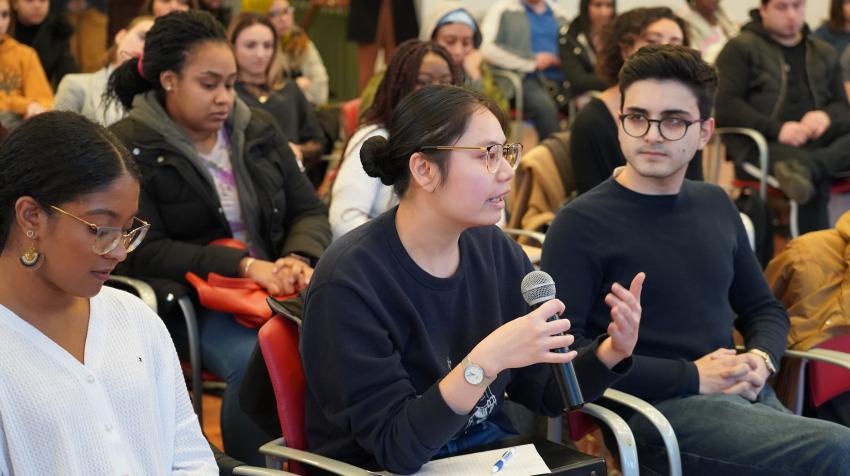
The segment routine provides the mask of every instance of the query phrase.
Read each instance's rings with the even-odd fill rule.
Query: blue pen
[[[515,453],[516,449],[517,448],[513,447],[505,451],[499,459],[493,466],[490,473],[496,473],[502,470],[505,465]]]

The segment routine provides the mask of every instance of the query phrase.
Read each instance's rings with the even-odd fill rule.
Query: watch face
[[[464,368],[464,376],[467,382],[473,385],[478,385],[482,382],[484,378],[484,374],[483,369],[479,366],[474,364],[470,364]]]

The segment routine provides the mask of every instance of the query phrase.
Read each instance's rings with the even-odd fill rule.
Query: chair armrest
[[[636,411],[649,420],[652,425],[658,430],[666,447],[671,476],[682,476],[681,462],[681,458],[677,439],[674,430],[664,415],[653,406],[647,402],[632,395],[610,388],[604,392],[603,397],[626,406]]]
[[[280,470],[250,466],[240,466],[235,468],[232,473],[235,476],[294,476],[294,473]]]
[[[850,354],[844,352],[827,349],[814,348],[806,351],[792,350],[788,348],[785,352],[785,356],[800,359],[828,363],[850,370]]]
[[[107,285],[112,285],[117,288],[127,290],[131,292],[137,296],[156,313],[158,312],[158,307],[156,295],[152,287],[147,283],[138,279],[117,275],[112,275],[107,281]]]
[[[639,476],[638,458],[635,440],[630,428],[623,418],[613,411],[596,404],[590,403],[586,403],[579,411],[589,415],[599,420],[609,428],[613,434],[617,443],[621,461],[621,469],[623,476]]]
[[[766,140],[762,134],[754,129],[749,128],[729,127],[715,129],[715,134],[722,135],[732,134],[745,136],[754,141],[757,147],[759,156],[759,169],[752,170],[746,167],[746,164],[742,164],[746,171],[758,179],[760,183],[759,193],[762,200],[766,202],[767,198],[768,164],[768,145]]]
[[[283,438],[279,438],[261,446],[259,450],[261,454],[266,455],[267,462],[272,463],[277,459],[284,460],[294,460],[342,476],[369,476],[375,474],[364,469],[342,462],[306,451],[296,449],[283,446]]]

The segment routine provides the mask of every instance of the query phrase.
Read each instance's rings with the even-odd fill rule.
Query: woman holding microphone
[[[563,353],[552,351],[572,344],[568,319],[547,320],[564,311],[564,303],[551,299],[532,312],[520,294],[520,281],[533,269],[524,252],[497,227],[522,148],[520,144],[505,144],[505,117],[497,105],[479,93],[454,86],[436,85],[421,88],[400,101],[388,125],[388,138],[372,137],[362,147],[361,160],[367,173],[394,187],[400,204],[335,241],[316,268],[307,294],[301,339],[301,351],[307,386],[305,417],[308,444],[311,451],[369,468],[379,467],[398,473],[412,473],[432,458],[502,439],[516,434],[501,407],[504,395],[536,412],[547,415],[558,415],[565,410],[555,377],[544,363],[563,364],[573,361],[584,395],[591,401],[629,370],[639,322],[642,273],[627,288],[615,283],[608,298],[613,320],[607,333],[585,349]]]

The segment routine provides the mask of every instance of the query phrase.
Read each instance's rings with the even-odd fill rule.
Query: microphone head
[[[547,272],[536,270],[527,274],[523,279],[521,285],[521,290],[524,300],[531,306],[556,298],[556,290],[553,278]]]

